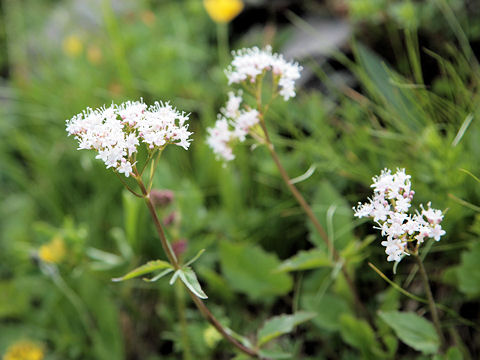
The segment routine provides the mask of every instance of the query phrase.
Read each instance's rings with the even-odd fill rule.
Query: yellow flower
[[[242,11],[244,6],[242,0],[204,0],[203,2],[206,10],[209,15],[215,22],[220,23],[228,23],[234,18]]]
[[[42,245],[39,249],[38,254],[41,260],[48,263],[54,263],[58,264],[62,261],[66,254],[66,250],[65,246],[64,241],[60,236],[55,236],[49,243]]]
[[[43,347],[31,341],[23,340],[24,341],[19,341],[10,346],[1,360],[42,360],[44,357],[44,352]]]
[[[63,49],[64,53],[71,57],[76,57],[80,55],[82,53],[83,49],[83,44],[81,40],[78,36],[74,35],[69,35],[63,42]]]
[[[204,340],[208,347],[213,348],[215,347],[218,342],[222,339],[222,335],[212,326],[210,325],[204,330],[203,334]]]

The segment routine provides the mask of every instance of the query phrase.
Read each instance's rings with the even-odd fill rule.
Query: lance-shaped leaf
[[[315,268],[332,266],[332,262],[327,256],[325,252],[317,249],[313,249],[306,251],[301,251],[292,257],[282,262],[276,271],[279,272],[286,272],[304,270],[315,269]]]
[[[172,268],[171,264],[165,261],[161,260],[153,260],[131,271],[122,277],[111,279],[116,282],[130,279],[150,273],[159,270],[167,269]]]
[[[177,269],[178,275],[182,281],[192,293],[193,293],[198,297],[202,299],[205,299],[209,297],[203,292],[203,291],[197,278],[195,272],[189,267],[178,270]]]
[[[307,312],[301,311],[291,315],[282,315],[274,317],[266,321],[262,328],[259,330],[257,338],[257,346],[261,347],[261,346],[274,339],[282,335],[289,333],[298,325],[309,320],[313,319],[317,314],[312,312]]]

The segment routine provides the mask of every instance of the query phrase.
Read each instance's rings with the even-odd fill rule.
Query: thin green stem
[[[437,309],[432,293],[429,282],[428,276],[421,258],[418,253],[413,255],[418,265],[420,274],[424,287],[427,296],[428,304],[431,314],[435,329],[439,337],[440,342],[441,346],[441,350],[445,344],[445,339],[442,331]]]
[[[219,62],[220,64],[225,65],[227,62],[228,57],[229,53],[228,34],[228,24],[224,23],[217,23],[217,46]]]
[[[261,81],[257,89],[256,99],[257,101],[257,109],[259,113],[260,124],[264,133],[265,138],[265,142],[272,158],[276,165],[284,182],[305,213],[312,223],[316,230],[324,241],[330,253],[337,262],[343,261],[340,257],[328,235],[317,219],[312,209],[302,195],[291,181],[290,177],[281,163],[272,143],[266,125],[262,108],[261,91]],[[367,319],[373,324],[366,309],[359,296],[354,283],[342,262],[342,273],[354,297],[354,301],[357,308],[360,312],[364,314]]]
[[[123,179],[115,170],[114,172],[118,178],[119,178],[122,183],[126,188],[127,190],[137,197],[142,198],[143,198],[143,196],[134,191]]]
[[[142,192],[146,204],[149,210],[161,242],[162,247],[170,262],[176,270],[180,269],[181,267],[166,237],[162,226],[158,217],[154,206],[151,200],[149,192],[146,188],[135,166],[133,169],[138,184]],[[231,335],[208,309],[201,299],[194,294],[187,288],[187,290],[191,298],[199,310],[203,315],[217,330],[225,339],[242,352],[254,358],[262,359],[262,358],[256,349],[252,349],[242,344]]]
[[[185,311],[185,302],[183,289],[181,284],[178,281],[175,285],[175,294],[177,310],[180,321],[180,327],[182,347],[183,356],[183,360],[193,360],[193,357],[190,344],[188,330],[188,324]]]

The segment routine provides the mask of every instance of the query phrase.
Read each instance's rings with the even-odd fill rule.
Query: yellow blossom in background
[[[243,9],[244,5],[241,0],[204,0],[203,2],[206,10],[209,15],[215,22],[220,23],[228,23],[240,13]]]
[[[213,326],[209,325],[204,331],[203,334],[204,340],[208,347],[210,348],[214,348],[219,341],[223,338],[222,336]]]
[[[101,48],[96,45],[90,45],[87,50],[87,58],[89,62],[95,65],[97,65],[101,63],[102,59],[103,58]]]
[[[15,343],[8,348],[5,354],[1,360],[42,360],[44,357],[44,352],[43,347],[33,342],[24,340]]]
[[[74,35],[71,35],[64,39],[63,44],[63,50],[65,54],[71,57],[76,57],[80,55],[82,53],[83,49],[83,44],[81,40],[78,36]]]
[[[64,241],[61,237],[56,236],[48,243],[41,246],[38,252],[38,254],[41,260],[48,263],[53,263],[57,264],[61,262],[64,258],[66,254],[66,250],[65,246]]]

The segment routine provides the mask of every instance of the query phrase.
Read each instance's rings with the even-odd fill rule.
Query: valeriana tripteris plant
[[[385,247],[388,261],[400,262],[404,255],[413,255],[417,263],[420,274],[427,296],[430,310],[436,331],[439,337],[441,344],[445,343],[436,306],[422,259],[419,255],[419,249],[426,239],[432,239],[438,242],[445,233],[440,224],[444,216],[442,210],[432,209],[430,201],[425,209],[424,205],[420,205],[421,212],[417,210],[414,214],[408,214],[414,194],[411,188],[411,176],[406,174],[405,169],[398,169],[394,175],[389,169],[384,169],[379,176],[372,177],[374,183],[370,186],[374,189],[374,197],[367,203],[359,203],[357,207],[353,208],[356,216],[360,218],[365,217],[371,217],[377,224],[377,229],[381,230],[382,236],[386,236],[386,240],[380,243]]]
[[[120,105],[113,104],[109,107],[102,107],[94,110],[89,108],[66,122],[67,131],[69,135],[74,135],[79,143],[78,149],[92,149],[98,152],[97,158],[103,160],[107,168],[112,168],[115,173],[120,173],[134,178],[140,191],[134,189],[120,177],[127,189],[136,196],[144,199],[150,213],[161,242],[162,247],[169,261],[154,260],[134,270],[122,277],[114,280],[119,281],[125,280],[157,271],[162,271],[149,281],[155,281],[173,272],[170,284],[172,284],[179,278],[185,286],[192,299],[202,314],[217,330],[224,338],[244,353],[256,358],[261,358],[259,350],[240,342],[228,328],[224,328],[201,300],[208,298],[201,288],[196,276],[190,266],[201,254],[184,264],[179,261],[166,237],[163,227],[158,217],[151,194],[151,186],[158,158],[167,145],[172,144],[188,149],[191,141],[190,137],[192,133],[188,131],[188,115],[179,112],[167,103],[156,103],[152,106],[148,106],[142,101],[137,102],[126,102]],[[146,159],[137,159],[139,148],[143,143],[146,148]],[[143,174],[149,163],[151,164],[147,186],[143,180]],[[141,166],[137,167],[140,162]]]
[[[374,191],[374,197],[367,203],[359,203],[354,210],[357,217],[370,217],[376,222],[386,240],[381,243],[386,248],[387,260],[399,262],[404,255],[408,255],[413,252],[417,253],[420,245],[428,238],[438,241],[445,233],[440,224],[443,219],[442,211],[431,208],[430,201],[426,208],[420,204],[421,212],[417,211],[413,214],[408,214],[414,194],[411,188],[410,175],[405,174],[405,169],[400,169],[394,174],[388,169],[384,169],[379,176],[374,177],[372,187]]]
[[[233,60],[225,71],[229,84],[242,88],[235,91],[229,91],[226,105],[221,109],[214,127],[208,129],[208,135],[207,142],[217,157],[225,161],[232,161],[235,157],[233,150],[236,143],[245,141],[248,134],[260,145],[265,145],[277,167],[284,182],[320,235],[323,239],[330,253],[334,259],[341,267],[343,275],[353,294],[358,309],[366,315],[366,311],[360,300],[351,276],[343,266],[344,262],[335,248],[332,241],[316,217],[310,206],[292,182],[288,174],[280,161],[270,137],[265,117],[273,100],[280,95],[285,102],[296,96],[295,81],[299,79],[302,68],[298,63],[284,59],[283,55],[272,53],[272,47],[268,46],[263,50],[256,47],[233,52]],[[270,96],[264,104],[263,86],[266,78],[271,79]]]

